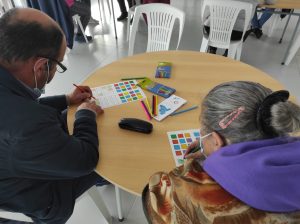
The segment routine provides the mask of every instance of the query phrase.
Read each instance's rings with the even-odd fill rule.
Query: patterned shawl
[[[270,224],[295,224],[300,223],[300,212],[286,213],[275,213],[267,212],[253,208],[245,204],[226,191],[209,176],[202,168],[198,161],[194,160],[187,160],[184,165],[176,168],[169,173],[158,172],[150,177],[149,183],[145,188],[142,196],[144,211],[149,223],[158,224]]]

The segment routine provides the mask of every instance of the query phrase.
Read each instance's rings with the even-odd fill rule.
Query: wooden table
[[[259,6],[269,8],[281,9],[285,8],[286,9],[300,9],[300,0],[277,0],[275,4],[270,5],[262,4]]]
[[[121,118],[128,117],[138,118],[146,120],[145,114],[138,102],[135,102],[105,109],[104,114],[97,119],[100,144],[99,148],[100,158],[96,169],[99,174],[126,191],[139,195],[148,181],[149,176],[158,171],[170,171],[175,165],[167,135],[167,131],[171,131],[188,129],[199,128],[199,118],[200,108],[196,110],[190,111],[182,114],[167,118],[161,122],[151,121],[154,127],[153,131],[150,135],[123,130],[118,127],[118,123]],[[182,109],[201,103],[201,99],[207,94],[209,90],[218,84],[223,82],[235,80],[247,80],[261,83],[275,90],[284,88],[279,83],[261,71],[246,64],[221,56],[189,51],[169,51],[167,52],[157,52],[140,54],[125,58],[101,68],[89,77],[83,84],[91,87],[95,87],[120,81],[121,78],[146,76],[154,79],[154,73],[158,62],[165,61],[172,62],[172,75],[170,79],[156,79],[156,81],[167,85],[176,89],[176,95],[182,97],[189,102]],[[69,130],[73,130],[74,114],[77,108],[71,107],[69,111],[68,118]],[[150,98],[151,94],[145,90],[145,94]],[[163,99],[159,97],[159,103]]]
[[[269,5],[263,4],[259,5],[259,8],[264,8],[283,9],[291,9],[293,10],[289,13],[288,13],[277,12],[275,11],[269,13],[278,14],[287,14],[290,16],[289,17],[285,26],[281,37],[279,43],[281,43],[288,24],[290,19],[291,15],[298,16],[298,20],[290,40],[283,59],[281,64],[284,65],[288,65],[291,59],[290,57],[290,53],[291,47],[295,40],[295,36],[299,27],[300,23],[300,15],[299,13],[295,13],[294,10],[300,9],[300,0],[277,0],[275,4]]]

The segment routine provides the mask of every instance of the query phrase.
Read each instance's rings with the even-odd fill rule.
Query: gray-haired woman
[[[221,84],[212,89],[202,102],[202,109],[200,117],[202,138],[189,147],[186,158],[208,157],[203,164],[204,170],[224,188],[238,198],[253,207],[268,211],[281,212],[288,212],[300,210],[300,183],[296,177],[300,177],[300,140],[289,136],[300,130],[300,107],[289,100],[289,92],[284,90],[273,92],[269,89],[257,83],[242,81],[235,81]],[[189,153],[198,144],[200,151],[193,153]],[[280,175],[281,180],[277,179]]]
[[[257,83],[244,81],[236,81],[221,84],[213,88],[204,99],[202,103],[200,119],[201,129],[201,138],[189,146],[185,157],[187,159],[184,165],[175,169],[168,174],[163,172],[156,173],[150,177],[148,186],[144,189],[143,196],[144,210],[149,223],[223,223],[300,223],[300,138],[291,136],[300,130],[300,107],[289,100],[289,92],[284,90],[273,92],[269,89]]]

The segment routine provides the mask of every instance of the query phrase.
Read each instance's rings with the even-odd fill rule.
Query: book
[[[187,101],[184,99],[175,95],[173,95],[163,101],[158,105],[158,115],[153,118],[159,121],[163,120],[165,118],[171,114],[176,110],[186,103]]]
[[[140,81],[137,85],[143,89],[145,89],[155,94],[163,97],[166,98],[170,97],[176,90],[175,89],[164,85],[151,80],[152,79],[146,78],[144,80]]]
[[[159,63],[156,70],[155,77],[156,78],[170,78],[171,74],[171,63],[169,62],[159,62]]]

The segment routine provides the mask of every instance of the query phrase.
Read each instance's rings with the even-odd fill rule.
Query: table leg
[[[117,209],[119,222],[121,222],[125,219],[124,218],[122,214],[121,201],[120,193],[120,190],[116,185],[115,187],[116,199],[117,205]]]
[[[284,56],[283,60],[281,64],[284,65],[286,63],[287,57],[290,51],[292,45],[295,40],[295,36],[297,32],[300,22],[300,16],[298,16],[298,20],[294,31],[293,33],[287,49]]]
[[[282,43],[283,38],[285,33],[290,20],[291,16],[294,11],[294,10],[293,8],[289,15],[286,23],[281,37],[279,41],[279,43]]]

